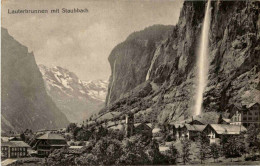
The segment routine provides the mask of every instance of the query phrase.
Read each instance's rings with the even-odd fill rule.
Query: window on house
[[[252,117],[248,117],[248,120],[252,120]]]

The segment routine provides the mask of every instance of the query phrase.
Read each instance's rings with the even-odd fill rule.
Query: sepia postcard
[[[198,165],[260,165],[260,0],[72,0],[1,0],[1,166],[24,165],[34,166],[43,165]]]

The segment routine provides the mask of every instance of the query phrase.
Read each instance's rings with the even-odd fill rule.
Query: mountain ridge
[[[107,86],[108,82],[103,80],[85,81],[79,79],[76,74],[62,67],[57,66],[53,67],[47,67],[41,64],[40,63],[39,67],[44,79],[45,87],[47,92],[51,97],[59,108],[68,118],[72,122],[78,122],[82,121],[86,119],[93,114],[97,112],[102,108],[104,104],[107,91]]]

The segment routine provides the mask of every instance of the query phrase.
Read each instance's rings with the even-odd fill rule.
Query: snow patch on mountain
[[[106,97],[108,85],[108,81],[100,80],[88,81],[84,81],[80,79],[72,72],[64,68],[58,66],[52,67],[47,67],[43,65],[39,65],[39,68],[42,74],[45,84],[46,89],[48,93],[53,99],[58,107],[64,112],[70,121],[76,122],[80,120],[83,120],[92,114],[98,112],[104,104]]]

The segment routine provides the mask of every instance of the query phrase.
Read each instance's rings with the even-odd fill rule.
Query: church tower
[[[125,129],[126,133],[125,132],[127,138],[128,137],[129,137],[133,135],[134,129],[134,114],[126,114],[126,122],[125,120],[126,124],[126,131]]]

